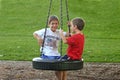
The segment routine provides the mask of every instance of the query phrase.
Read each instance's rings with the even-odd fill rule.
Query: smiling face
[[[49,24],[49,26],[51,30],[51,31],[55,32],[58,27],[59,24],[58,20],[52,20]]]

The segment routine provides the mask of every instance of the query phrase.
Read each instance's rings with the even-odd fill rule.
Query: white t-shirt
[[[59,30],[56,30],[56,32],[51,31],[50,27],[49,29],[48,27],[47,30],[45,40],[43,49],[43,53],[42,54],[49,56],[60,56],[60,53],[58,51],[58,45],[60,40],[61,40],[59,32]],[[41,30],[35,31],[34,34],[38,34],[43,40],[44,37],[45,29],[43,29]],[[42,48],[41,46],[40,51]],[[64,32],[64,34],[65,34],[65,33]]]

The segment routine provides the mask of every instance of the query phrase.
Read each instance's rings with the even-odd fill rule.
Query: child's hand
[[[60,29],[59,32],[60,30],[60,36],[62,39],[63,43],[67,43],[66,39],[63,33],[63,30]]]
[[[68,27],[72,26],[71,25],[69,20],[67,23]]]
[[[60,30],[60,35],[62,38],[63,34],[63,30],[60,28],[59,32]]]
[[[41,46],[43,42],[44,41],[40,38],[38,38],[38,45],[40,45]]]

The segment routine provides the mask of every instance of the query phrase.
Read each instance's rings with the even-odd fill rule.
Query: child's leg
[[[59,80],[67,80],[67,72],[65,71],[56,71],[55,73],[58,79]]]
[[[62,80],[67,80],[67,71],[63,71],[63,73]]]
[[[63,75],[63,72],[61,71],[56,71],[55,73],[57,78],[59,79],[57,80],[64,80],[62,79]]]

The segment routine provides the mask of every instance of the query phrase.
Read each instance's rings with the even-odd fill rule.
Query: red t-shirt
[[[71,57],[70,58],[70,59],[75,60],[79,60],[83,57],[82,56],[84,45],[84,35],[82,34],[76,34],[74,35],[70,36],[72,37],[67,38],[68,49],[67,50],[67,56]]]

